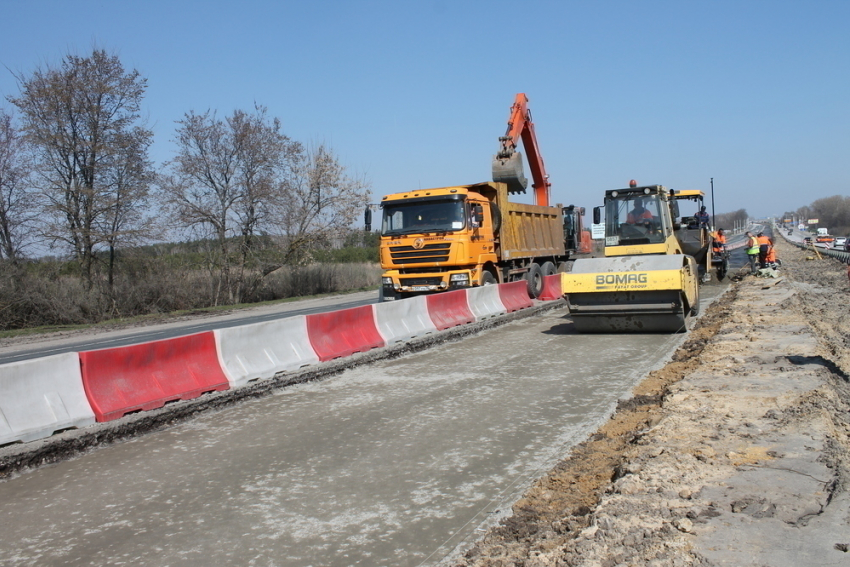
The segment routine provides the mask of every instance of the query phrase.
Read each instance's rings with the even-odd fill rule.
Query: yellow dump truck
[[[393,300],[415,295],[524,279],[528,281],[529,293],[533,298],[540,294],[543,277],[564,270],[576,253],[590,251],[589,232],[582,229],[583,210],[577,207],[547,206],[513,203],[508,198],[508,184],[499,182],[486,182],[476,184],[408,191],[384,196],[380,204],[383,211],[380,242],[382,273],[381,300]]]
[[[605,258],[577,259],[571,272],[562,274],[562,286],[575,327],[579,332],[681,332],[686,330],[689,316],[697,314],[699,307],[699,280],[707,277],[712,262],[708,250],[711,242],[708,226],[696,216],[680,216],[680,204],[694,200],[699,211],[703,194],[699,191],[676,192],[660,185],[638,187],[633,180],[629,188],[606,191],[605,199]],[[601,211],[598,207],[594,209],[594,223],[601,223]]]

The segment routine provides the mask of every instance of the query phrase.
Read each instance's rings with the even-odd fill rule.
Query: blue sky
[[[410,189],[472,183],[490,179],[490,164],[516,92],[527,93],[556,202],[589,207],[601,204],[603,190],[625,186],[632,177],[641,183],[708,190],[714,177],[717,213],[746,208],[751,215],[776,215],[833,194],[849,195],[846,171],[850,133],[850,1],[523,1],[230,1],[0,0],[6,23],[0,41],[0,106],[10,108],[4,97],[19,93],[12,71],[26,75],[37,66],[56,65],[66,53],[89,55],[94,46],[118,55],[127,69],[135,68],[149,81],[143,109],[157,137],[151,156],[158,165],[172,157],[174,124],[188,111],[251,109],[256,101],[281,120],[286,134],[305,143],[328,142],[351,170],[370,180],[375,201],[383,194]]]

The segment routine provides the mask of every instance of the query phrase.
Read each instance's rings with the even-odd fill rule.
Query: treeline
[[[284,135],[280,121],[260,105],[221,116],[217,111],[187,111],[175,127],[176,156],[156,168],[148,156],[154,135],[141,118],[141,107],[148,81],[135,70],[126,70],[118,57],[96,48],[89,57],[67,55],[58,66],[39,67],[29,74],[16,74],[20,93],[6,98],[11,106],[0,111],[0,329],[97,321],[107,318],[252,301],[372,285],[377,282],[375,238],[352,229],[370,198],[369,182],[351,173],[327,145],[307,146]],[[315,267],[318,262],[348,262],[348,266]]]
[[[839,195],[819,199],[806,206],[801,207],[794,211],[788,211],[784,213],[783,218],[805,223],[810,219],[818,219],[816,227],[827,227],[832,235],[850,235],[850,197]]]
[[[740,209],[733,212],[717,214],[714,217],[714,226],[728,231],[738,228],[746,226],[749,217],[747,211],[744,209]]]

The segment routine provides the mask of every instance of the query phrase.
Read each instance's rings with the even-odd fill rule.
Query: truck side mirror
[[[483,224],[484,218],[483,206],[479,204],[480,205],[474,205],[474,212],[473,212],[475,220],[480,227]]]
[[[601,222],[601,207],[594,207],[593,212],[593,223],[596,224],[600,224]]]
[[[371,209],[368,205],[365,210],[364,219],[365,231],[371,232],[372,213]]]
[[[680,217],[679,202],[674,200],[672,204],[672,209],[673,217],[676,218]]]

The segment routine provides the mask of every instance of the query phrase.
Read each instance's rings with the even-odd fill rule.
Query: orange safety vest
[[[766,258],[766,262],[770,263],[774,263],[776,260],[776,255],[775,250],[773,246],[770,246],[767,253]]]
[[[653,216],[649,210],[644,209],[644,211],[636,216],[631,212],[627,216],[627,224],[635,224],[643,220],[652,220]]]
[[[759,246],[760,245],[770,245],[770,241],[769,237],[765,236],[762,236],[757,238]]]

